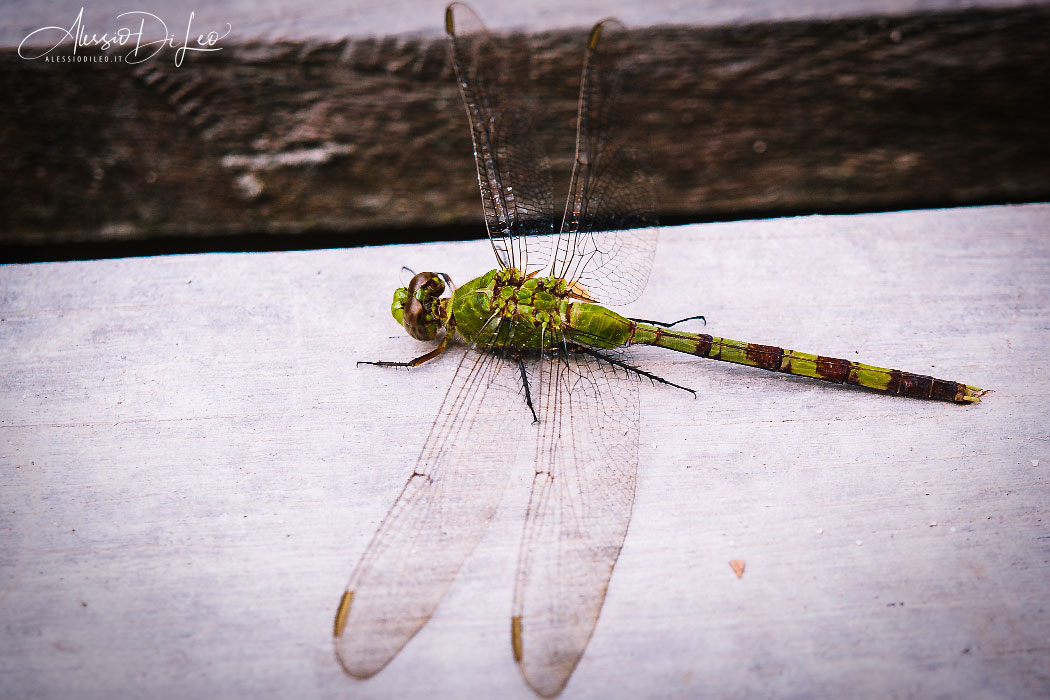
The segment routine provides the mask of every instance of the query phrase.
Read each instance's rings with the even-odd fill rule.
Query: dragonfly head
[[[414,276],[407,287],[398,288],[394,294],[391,312],[396,321],[404,327],[412,337],[422,341],[433,340],[443,324],[444,301],[441,297],[446,288],[445,280],[449,279],[444,273],[422,272]]]

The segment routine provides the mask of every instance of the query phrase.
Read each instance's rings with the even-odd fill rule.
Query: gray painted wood
[[[700,391],[696,400],[677,390],[645,386],[642,391],[641,460],[633,521],[595,635],[563,697],[1037,697],[1050,692],[1050,450],[1047,439],[1050,410],[1050,204],[717,224],[663,230],[650,288],[628,312],[672,319],[703,312],[712,333],[928,373],[993,389],[978,406],[967,407],[896,398],[643,348],[636,355],[645,368]],[[411,469],[454,364],[449,357],[410,371],[354,366],[353,360],[409,358],[423,350],[386,313],[401,265],[444,270],[461,282],[492,265],[487,243],[470,242],[270,254],[219,254],[0,267],[0,682],[5,697],[531,697],[511,659],[508,615],[516,551],[531,474],[513,479],[495,522],[428,625],[382,673],[365,683],[344,676],[331,651],[331,621],[346,578]],[[739,580],[728,563],[747,560]]]

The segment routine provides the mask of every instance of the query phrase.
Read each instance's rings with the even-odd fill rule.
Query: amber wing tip
[[[520,664],[522,660],[522,641],[521,616],[513,616],[511,620],[511,631],[513,656],[516,663]]]
[[[342,634],[346,626],[347,618],[353,598],[353,591],[347,590],[342,595],[336,614],[334,621],[334,637],[339,638]]]
[[[452,3],[447,6],[445,12],[445,27],[447,35],[455,35],[455,26],[453,14],[454,14],[454,6],[458,3]]]

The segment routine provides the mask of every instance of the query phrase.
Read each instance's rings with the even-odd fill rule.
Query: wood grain
[[[219,53],[192,57],[178,68],[170,58],[124,67],[86,65],[63,68],[18,58],[12,49],[0,51],[0,89],[12,99],[0,102],[0,184],[0,242],[8,246],[81,241],[182,240],[182,249],[296,247],[289,239],[305,234],[304,245],[351,245],[483,232],[468,130],[440,36],[405,35],[327,40],[300,38],[232,43]],[[651,78],[629,92],[632,110],[649,131],[663,217],[701,219],[1050,199],[1048,108],[1050,95],[1050,6],[1043,5],[710,26],[643,26],[635,30],[642,70]],[[525,100],[544,117],[539,137],[553,157],[557,196],[564,196],[571,162],[576,100],[585,29],[516,34],[507,41],[526,42],[534,49],[533,81]]]
[[[632,523],[594,637],[563,697],[1038,697],[1050,690],[1050,531],[1048,416],[1050,412],[1050,204],[714,224],[664,229],[649,289],[627,314],[673,319],[704,312],[710,332],[958,379],[995,390],[971,408],[892,397],[644,348],[635,354],[641,366],[700,394],[643,386],[639,482]],[[365,683],[343,675],[331,651],[331,621],[349,572],[408,476],[455,364],[451,357],[408,371],[354,366],[353,360],[412,358],[425,347],[398,329],[387,313],[401,265],[444,270],[461,282],[493,264],[486,242],[283,253],[198,255],[0,267],[0,671],[5,697],[505,697],[532,698],[512,663],[509,622],[513,576],[531,473],[515,475],[493,525],[427,626],[385,670]],[[747,560],[741,579],[727,564]]]

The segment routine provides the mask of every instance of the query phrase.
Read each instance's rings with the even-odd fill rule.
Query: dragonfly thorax
[[[548,349],[562,344],[576,306],[571,285],[558,277],[542,277],[510,267],[493,270],[458,287],[453,294],[447,308],[445,328],[453,328],[469,343],[477,347],[501,346],[524,350]]]
[[[564,279],[555,277],[539,277],[534,274],[525,274],[514,268],[505,268],[494,272],[492,283],[492,311],[507,318],[512,318],[531,323],[535,328],[548,327],[559,327],[563,324],[570,287]]]

